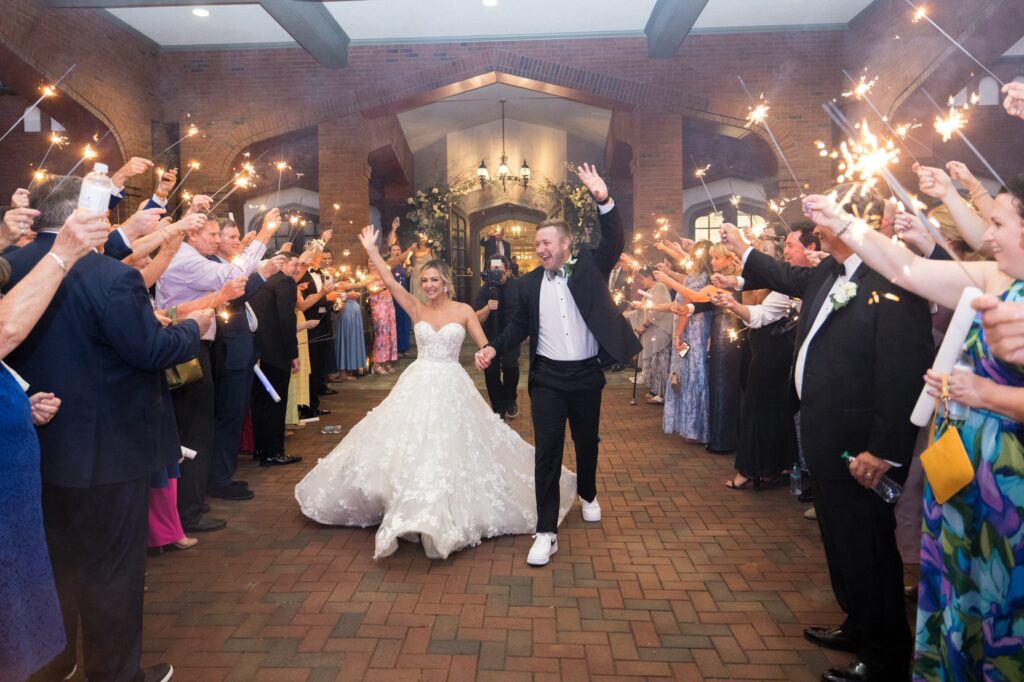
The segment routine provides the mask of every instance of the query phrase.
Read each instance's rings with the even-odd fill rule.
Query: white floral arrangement
[[[835,291],[831,293],[829,297],[834,311],[846,306],[856,295],[858,290],[856,282],[847,282],[842,285]]]

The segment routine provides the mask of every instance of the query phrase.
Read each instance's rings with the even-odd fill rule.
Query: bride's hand
[[[371,255],[377,252],[377,241],[379,233],[373,225],[367,225],[362,230],[359,235],[360,242],[366,251]]]

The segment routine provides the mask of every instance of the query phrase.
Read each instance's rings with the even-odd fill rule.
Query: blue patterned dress
[[[680,378],[680,389],[678,394],[671,385],[666,389],[663,419],[663,429],[665,433],[678,434],[685,438],[699,442],[706,442],[708,437],[708,349],[711,313],[699,313],[691,316],[682,338],[691,348],[683,359],[673,348],[670,375],[675,372]],[[705,273],[695,277],[687,277],[683,286],[696,291],[709,284],[709,278]],[[682,303],[681,298],[677,296],[676,301]]]
[[[411,343],[411,334],[412,328],[411,319],[397,301],[394,302],[396,325],[397,349],[398,353],[403,353],[409,350]],[[400,285],[408,291],[410,290],[410,282],[403,265],[399,264],[392,269],[393,276]]]
[[[65,648],[65,634],[44,532],[41,499],[40,449],[30,415],[29,401],[20,386],[4,365],[0,364],[0,514],[0,647],[0,680],[24,680],[50,661]]]
[[[925,483],[921,570],[913,677],[915,681],[985,681],[1012,682],[1024,680],[1024,472],[1023,425],[987,411],[972,409],[965,421],[955,423],[976,474],[974,480],[944,504],[937,504],[929,484]],[[1024,367],[1006,365],[990,354],[980,325],[976,320],[964,347],[974,361],[974,373],[1003,385],[1024,386]],[[1018,281],[1003,295],[1004,300],[1024,301],[1024,282]]]

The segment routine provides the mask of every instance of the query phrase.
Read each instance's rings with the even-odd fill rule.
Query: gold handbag
[[[174,390],[182,387],[199,380],[203,378],[203,371],[198,357],[192,359],[169,368],[165,369],[165,377],[170,390]],[[172,325],[178,322],[176,305],[167,309],[167,315],[172,321]]]
[[[975,473],[957,428],[947,419],[943,423],[945,427],[943,433],[921,455],[921,463],[932,489],[935,500],[942,505],[965,487],[974,479]],[[944,380],[943,403],[946,407],[945,414],[948,414],[948,392]]]

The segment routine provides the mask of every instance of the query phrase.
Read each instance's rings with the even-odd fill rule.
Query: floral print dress
[[[929,484],[925,486],[920,583],[913,676],[915,681],[1024,681],[1024,470],[1023,425],[985,410],[972,409],[965,421],[955,422],[976,474],[974,480],[944,504],[937,504]],[[989,352],[980,324],[976,320],[964,347],[974,361],[974,373],[1003,385],[1024,386],[1024,367],[1003,364]],[[1003,296],[1004,300],[1024,301],[1024,282],[1017,280]]]

